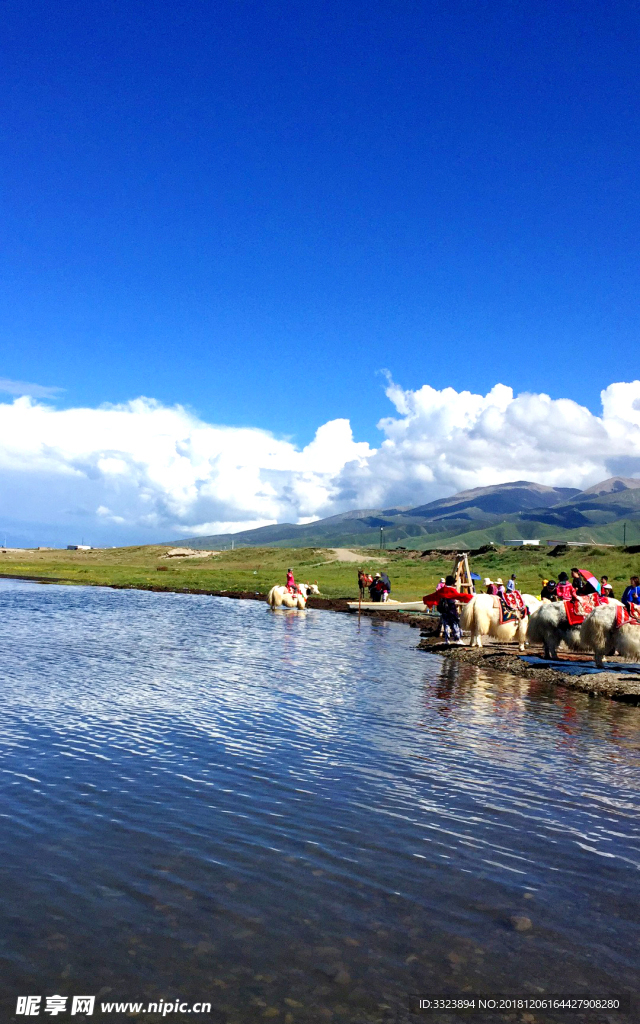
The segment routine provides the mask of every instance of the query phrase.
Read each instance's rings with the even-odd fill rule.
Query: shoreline
[[[74,580],[63,577],[50,577],[0,573],[0,579],[11,579],[44,584],[62,584],[76,586],[98,587],[112,589],[144,591],[158,593],[188,594],[267,602],[267,594],[263,592],[189,587],[167,586],[152,584],[102,583]],[[361,614],[410,625],[416,627],[423,625],[428,616],[424,615],[402,613],[391,608],[385,609],[362,609]],[[311,595],[307,601],[307,608],[353,614],[348,604],[355,600],[352,596],[337,598],[327,598]]]
[[[640,675],[615,670],[615,662],[610,662],[608,670],[597,672],[590,671],[583,674],[563,672],[555,662],[553,666],[527,664],[510,646],[493,642],[486,637],[483,648],[446,645],[424,627],[433,621],[426,614],[404,613],[390,609],[363,609],[360,613],[350,610],[349,603],[354,597],[330,598],[311,596],[306,603],[309,609],[364,615],[421,629],[421,638],[415,649],[466,664],[475,665],[544,683],[558,685],[585,693],[592,697],[602,697],[640,707]],[[47,577],[0,573],[0,579],[12,579],[43,584],[59,584],[166,593],[188,594],[267,602],[267,595],[259,592],[248,591],[154,585],[82,582],[62,577]],[[572,665],[581,664],[583,660],[565,656],[565,660]],[[592,669],[593,662],[590,658],[585,669]]]
[[[481,648],[465,646],[447,646],[436,637],[423,635],[417,649],[465,664],[478,666],[546,684],[558,685],[587,694],[590,698],[603,697],[634,706],[640,706],[640,674],[626,672],[623,668],[616,672],[616,662],[609,660],[607,669],[595,672],[593,660],[564,656],[568,666],[584,666],[588,671],[582,674],[563,672],[556,661],[551,665],[538,664],[534,665],[528,664],[519,653],[512,653],[506,644],[489,644]]]

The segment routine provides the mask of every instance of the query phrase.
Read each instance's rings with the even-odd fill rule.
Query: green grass
[[[211,557],[184,561],[166,558],[166,547],[145,546],[87,552],[22,550],[0,553],[0,573],[57,578],[80,584],[110,584],[168,589],[240,590],[266,593],[274,583],[284,583],[287,567],[292,565],[296,580],[318,582],[322,596],[357,598],[357,565],[375,571],[384,567],[392,582],[392,598],[406,600],[417,599],[434,588],[439,578],[451,570],[452,558],[421,559],[399,552],[379,552],[373,549],[360,549],[362,562],[337,562],[331,549],[240,548]],[[471,559],[471,568],[481,576],[500,577],[506,582],[511,572],[517,572],[519,590],[538,595],[542,578],[556,578],[561,570],[570,571],[572,564],[588,568],[598,576],[607,573],[618,597],[632,573],[640,573],[640,555],[631,555],[623,549],[579,549],[559,558],[551,557],[546,548],[501,549]],[[162,565],[168,566],[167,571],[156,571]]]

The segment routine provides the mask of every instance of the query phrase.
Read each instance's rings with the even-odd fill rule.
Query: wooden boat
[[[423,601],[403,602],[397,602],[390,600],[386,602],[380,602],[362,601],[360,604],[358,601],[348,602],[350,611],[366,610],[381,611],[400,611],[427,612],[428,608],[424,605]]]

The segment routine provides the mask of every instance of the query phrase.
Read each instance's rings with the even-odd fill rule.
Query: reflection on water
[[[637,991],[638,919],[640,710],[453,663],[411,649],[416,637],[403,626],[323,612],[270,613],[263,604],[211,598],[3,583],[0,590],[3,667],[1,743],[3,845],[1,957],[6,1019],[12,1019],[17,993],[102,993],[103,999],[211,1000],[213,1020],[229,1022],[418,1020],[411,997],[435,993],[609,993]],[[532,927],[515,931],[511,917],[528,917]]]

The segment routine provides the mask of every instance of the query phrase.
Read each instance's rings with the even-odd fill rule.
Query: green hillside
[[[279,524],[239,533],[193,537],[168,543],[186,543],[192,548],[225,550],[233,546],[291,548],[314,547],[378,547],[382,541],[387,549],[400,546],[410,549],[457,546],[475,548],[488,543],[501,543],[514,539],[569,540],[592,543],[623,544],[625,522],[627,544],[640,543],[640,480],[612,478],[582,492],[572,488],[553,488],[526,481],[519,481],[470,490],[414,508],[370,509],[351,511],[303,525]]]

